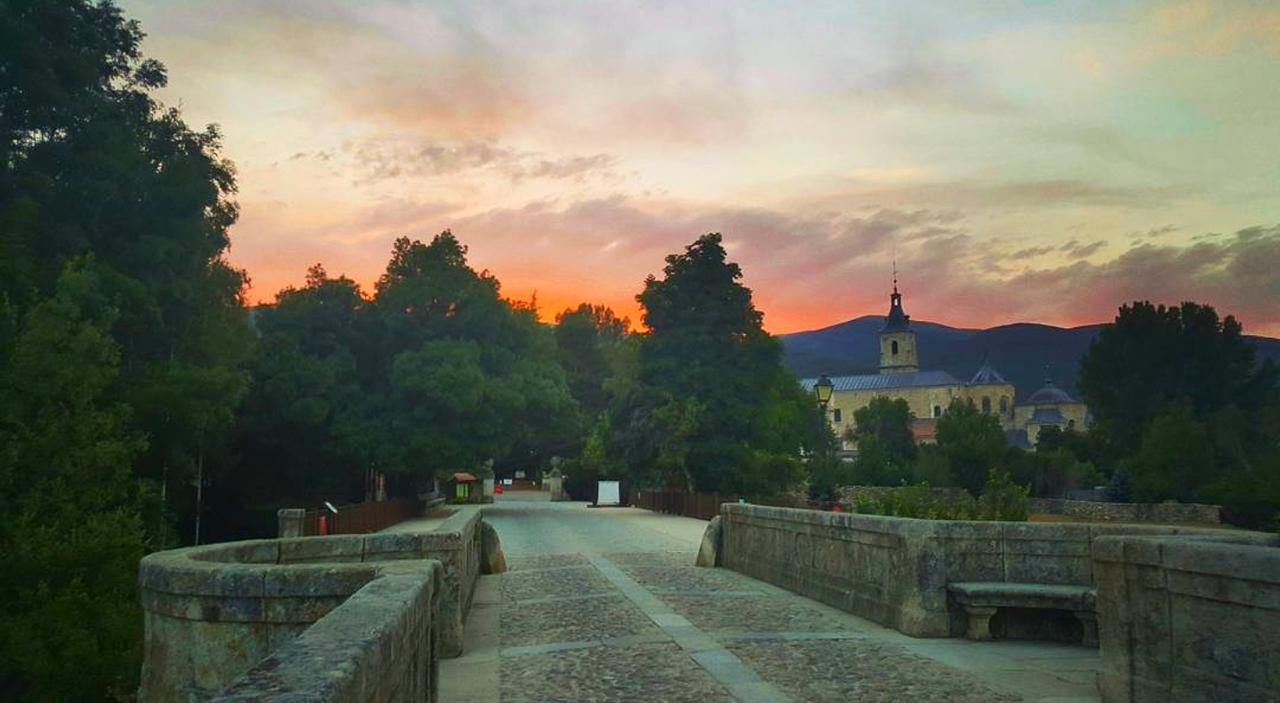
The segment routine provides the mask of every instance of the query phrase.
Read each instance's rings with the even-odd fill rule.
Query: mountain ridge
[[[1014,322],[987,328],[963,328],[922,320],[911,320],[911,327],[916,333],[921,370],[944,370],[962,381],[969,381],[985,359],[1016,387],[1017,398],[1021,400],[1042,386],[1047,376],[1073,396],[1078,396],[1077,380],[1079,361],[1097,335],[1109,322],[1067,328],[1033,322]],[[866,315],[814,330],[778,335],[784,346],[784,364],[800,377],[873,373],[878,371],[878,337],[884,318],[878,315]],[[1245,335],[1257,347],[1259,359],[1270,358],[1280,364],[1280,339]]]

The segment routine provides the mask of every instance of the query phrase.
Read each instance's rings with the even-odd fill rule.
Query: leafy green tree
[[[1074,453],[1064,448],[1052,448],[1039,441],[1035,452],[1028,452],[1016,447],[1011,447],[1006,450],[1003,462],[1003,470],[1017,483],[1030,487],[1033,496],[1059,498],[1074,489],[1093,487],[1105,481],[1092,463],[1079,461]],[[1041,441],[1046,433],[1042,432]]]
[[[555,336],[561,365],[565,371],[570,390],[589,424],[607,408],[609,400],[608,381],[618,374],[618,356],[626,345],[629,334],[629,322],[624,318],[620,318],[608,307],[583,303],[576,308],[563,311],[556,317]]]
[[[946,457],[949,469],[958,485],[967,489],[976,496],[980,493],[990,472],[1000,467],[1005,449],[1005,437],[997,418],[993,415],[980,412],[970,400],[954,399],[937,423],[937,448]]]
[[[1193,502],[1202,497],[1202,491],[1205,485],[1216,478],[1214,449],[1208,430],[1193,417],[1191,407],[1185,403],[1170,403],[1161,407],[1144,432],[1139,450],[1127,464],[1133,475],[1135,496],[1141,501],[1150,502],[1171,498],[1186,502]]]
[[[1104,330],[1081,363],[1081,389],[1098,421],[1088,441],[1104,465],[1114,465],[1116,493],[1131,489],[1137,500],[1175,499],[1223,502],[1230,520],[1250,526],[1267,526],[1280,509],[1277,445],[1280,427],[1273,419],[1280,415],[1280,372],[1272,362],[1256,363],[1254,346],[1244,338],[1241,325],[1230,315],[1220,319],[1212,307],[1188,302],[1174,308],[1143,303],[1122,307],[1114,323]]]
[[[905,400],[880,396],[854,412],[855,425],[848,434],[858,445],[858,456],[854,466],[858,483],[866,485],[898,485],[909,480],[911,467],[917,455],[917,448],[911,426],[914,416]]]
[[[460,469],[491,458],[501,465],[536,469],[580,442],[577,408],[560,366],[553,331],[538,322],[535,310],[501,299],[498,281],[486,272],[477,272],[467,264],[466,248],[447,230],[427,244],[403,238],[396,241],[389,264],[378,283],[372,304],[384,343],[380,366],[389,374],[391,411],[399,423],[396,436],[408,439],[392,468],[423,482],[442,471]]]
[[[156,507],[130,469],[145,447],[143,435],[131,426],[128,406],[109,398],[109,390],[120,374],[120,350],[108,334],[117,312],[102,296],[102,283],[89,263],[73,263],[58,281],[54,296],[28,309],[10,339],[0,338],[0,553],[5,554],[5,568],[0,571],[0,594],[7,606],[0,610],[0,690],[8,700],[105,700],[129,694],[135,684],[140,650],[141,618],[135,587],[137,562],[149,547],[146,528]],[[67,662],[76,662],[74,677],[66,675]]]
[[[660,407],[682,407],[671,415],[696,418],[696,426],[688,433],[678,460],[689,483],[697,490],[752,494],[776,490],[795,478],[782,457],[794,457],[813,433],[815,403],[781,365],[781,344],[762,329],[762,315],[752,304],[751,291],[741,283],[742,273],[739,265],[729,262],[719,234],[707,234],[688,246],[684,253],[668,255],[662,280],[650,275],[637,299],[644,309],[645,334],[639,349],[639,382],[672,399]]]
[[[106,699],[132,688],[137,674],[138,635],[134,573],[143,548],[161,544],[176,534],[192,540],[199,513],[188,479],[223,469],[233,410],[245,392],[244,367],[254,347],[243,300],[244,274],[226,263],[227,229],[236,218],[234,170],[221,156],[217,128],[193,129],[151,97],[166,81],[164,67],[141,54],[142,31],[109,2],[32,0],[0,3],[0,305],[5,308],[0,378],[6,379],[3,473],[24,478],[0,509],[0,532],[20,568],[4,576],[7,601],[21,612],[4,617],[5,669],[2,686],[16,686],[34,700]],[[156,482],[170,509],[166,519],[139,487],[139,477]],[[75,661],[78,675],[54,680],[46,667]]]
[[[176,487],[193,478],[208,447],[226,438],[227,419],[244,392],[243,369],[253,342],[241,298],[245,275],[226,264],[227,229],[236,219],[234,170],[220,155],[218,129],[190,130],[176,111],[163,108],[150,95],[167,82],[163,66],[141,55],[142,31],[109,2],[66,1],[0,3],[0,131],[4,136],[0,166],[0,294],[22,309],[51,294],[59,274],[69,262],[92,252],[103,294],[118,302],[111,332],[121,354],[121,372],[107,393],[131,406],[133,422],[152,438],[134,466],[140,474]],[[185,496],[179,505],[187,521],[195,515],[194,501]],[[196,393],[177,398],[164,389],[175,383]]]
[[[1221,319],[1213,307],[1188,302],[1174,307],[1137,302],[1121,307],[1114,323],[1104,328],[1082,360],[1079,383],[1082,395],[1094,416],[1096,429],[1110,442],[1120,457],[1137,451],[1144,428],[1167,402],[1186,402],[1192,416],[1203,420],[1225,406],[1234,405],[1250,410],[1257,409],[1274,383],[1274,373],[1257,367],[1254,346],[1243,337],[1241,324],[1231,315]]]

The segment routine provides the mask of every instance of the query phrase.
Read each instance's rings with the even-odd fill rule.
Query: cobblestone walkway
[[[734,572],[692,567],[697,535],[704,523],[628,510],[595,510],[562,504],[512,506],[510,501],[485,512],[502,535],[510,572],[482,578],[467,627],[468,651],[462,658],[443,662],[441,700],[493,703],[617,701],[849,701],[992,702],[1030,700],[1062,702],[1096,700],[1091,692],[1097,653],[1082,648],[1040,643],[974,643],[952,640],[916,640]],[[626,536],[612,533],[624,525]]]

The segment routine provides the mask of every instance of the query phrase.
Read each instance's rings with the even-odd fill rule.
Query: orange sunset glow
[[[884,310],[894,258],[914,318],[976,328],[1024,320],[1067,326],[1108,320],[1125,300],[1203,301],[1240,318],[1249,333],[1280,336],[1280,64],[1280,5],[1259,2],[969,3],[898,2],[806,3],[642,3],[338,2],[127,0],[121,7],[148,32],[145,51],[167,65],[171,83],[160,95],[192,124],[219,123],[240,186],[230,259],[251,276],[250,301],[268,302],[318,262],[371,288],[399,235],[427,239],[448,227],[469,247],[472,266],[497,275],[508,298],[537,301],[544,320],[581,301],[602,303],[639,322],[635,295],[665,257],[707,232],[721,231],[773,333],[805,330]]]

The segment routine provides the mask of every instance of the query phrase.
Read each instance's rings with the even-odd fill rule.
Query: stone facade
[[[1158,503],[1143,504],[1036,498],[1031,500],[1031,512],[1061,515],[1095,521],[1112,522],[1175,524],[1180,523],[1203,524],[1221,524],[1221,506],[1204,504]]]
[[[139,569],[145,627],[143,672],[139,698],[143,703],[203,700],[300,635],[376,579],[407,570],[423,579],[425,559],[434,562],[439,584],[430,589],[437,604],[432,623],[442,657],[461,654],[463,625],[481,565],[482,537],[479,512],[465,512],[449,518],[432,532],[379,534],[264,540],[209,545],[156,553],[144,558]]]
[[[1164,703],[1190,701],[1257,703],[1280,701],[1280,536],[1222,531],[1208,538],[1115,536],[1095,540],[1092,550],[1098,591],[1098,620],[1103,669],[1098,680],[1104,703]]]
[[[1019,446],[1034,446],[1043,427],[1086,428],[1089,414],[1085,406],[1046,381],[1046,386],[1032,394],[1024,405],[1016,405],[1016,387],[985,361],[968,382],[964,382],[943,371],[920,371],[916,335],[902,306],[902,296],[894,285],[889,312],[879,337],[880,363],[879,373],[832,377],[833,392],[827,410],[828,419],[836,436],[843,439],[855,426],[854,413],[879,397],[905,401],[918,421],[914,429],[918,443],[933,442],[931,421],[941,416],[954,400],[970,401],[981,412],[995,416],[1013,444]],[[819,379],[810,378],[800,381],[807,390],[812,390]],[[856,449],[851,441],[844,440],[843,449],[849,451]]]

